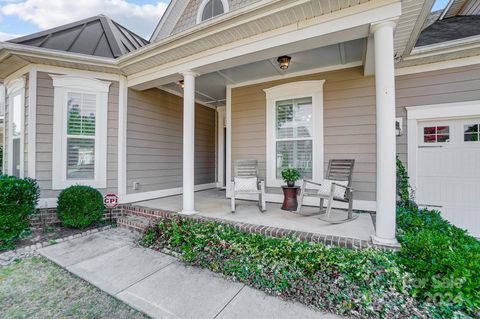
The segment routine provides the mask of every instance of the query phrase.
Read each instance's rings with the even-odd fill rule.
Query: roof
[[[455,16],[477,15],[480,14],[480,0],[450,0],[445,9],[443,13],[442,18],[447,18]]]
[[[8,42],[36,47],[96,56],[112,58],[116,58],[142,47],[148,44],[149,42],[106,16],[102,15],[98,15],[93,17],[26,36],[10,40]]]
[[[443,19],[435,22],[423,30],[418,39],[415,47],[417,47],[439,43],[473,36],[480,35],[480,16],[476,15],[470,16],[457,16]]]

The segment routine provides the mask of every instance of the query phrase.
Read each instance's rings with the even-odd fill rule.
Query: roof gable
[[[104,15],[99,15],[94,17],[89,18],[65,25],[26,36],[10,40],[8,42],[43,48],[103,57],[116,58],[133,51],[148,44],[149,42]]]

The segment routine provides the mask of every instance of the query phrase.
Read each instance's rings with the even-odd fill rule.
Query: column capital
[[[195,77],[199,76],[199,74],[190,70],[186,70],[178,73],[180,74],[184,77],[187,76],[191,76]]]
[[[396,21],[392,20],[385,20],[387,21],[383,21],[376,23],[371,24],[370,28],[370,32],[373,33],[382,28],[387,27],[394,29],[395,28],[397,24]]]

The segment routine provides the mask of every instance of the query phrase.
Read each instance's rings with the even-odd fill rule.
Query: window
[[[303,178],[312,179],[312,148],[313,144],[312,105],[312,98],[309,97],[295,99],[276,101],[276,154],[277,158],[276,171],[276,178],[281,179],[281,172],[283,169],[293,167],[299,170]]]
[[[197,23],[210,19],[214,17],[222,14],[228,11],[228,1],[226,0],[204,0],[200,5],[197,17]]]
[[[304,179],[313,179],[319,181],[323,179],[323,81],[307,81],[295,82],[281,85],[265,90],[267,97],[267,186],[282,186],[281,171],[285,168],[297,168]]]
[[[464,141],[467,142],[476,142],[480,141],[480,124],[467,124],[469,125],[464,125]]]
[[[51,75],[54,83],[54,135],[52,181],[53,189],[61,189],[76,184],[88,185],[97,188],[106,188],[106,157],[108,90],[111,83],[88,78],[65,76]]]
[[[448,126],[431,126],[427,127],[424,127],[423,139],[424,143],[448,143],[450,140],[450,127]]]
[[[8,174],[22,178],[24,177],[24,110],[25,88],[25,81],[23,77],[10,82],[7,88],[9,116],[8,135]]]

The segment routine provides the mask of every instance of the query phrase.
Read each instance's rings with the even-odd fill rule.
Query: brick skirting
[[[36,228],[44,227],[50,225],[59,224],[60,222],[58,218],[57,212],[56,208],[38,208],[35,214],[29,217],[31,227]],[[118,207],[112,210],[112,220],[116,220],[122,216],[122,209]],[[110,214],[108,210],[105,210],[102,220],[106,220],[110,218]]]
[[[326,235],[274,227],[265,226],[233,221],[217,218],[208,217],[197,215],[186,216],[182,215],[182,217],[200,222],[205,221],[214,221],[232,226],[237,230],[248,233],[256,233],[271,237],[295,236],[303,240],[320,243],[330,246],[335,246],[353,249],[361,249],[370,247],[385,250],[396,250],[396,248],[376,245],[370,241],[338,236]],[[176,212],[166,210],[154,209],[140,206],[126,205],[122,205],[118,207],[122,212],[122,216],[138,216],[148,219],[149,224],[153,224],[158,220],[162,218],[166,218],[178,215]],[[119,226],[138,231],[142,231],[149,225],[143,222],[134,219],[120,218],[118,221]]]

